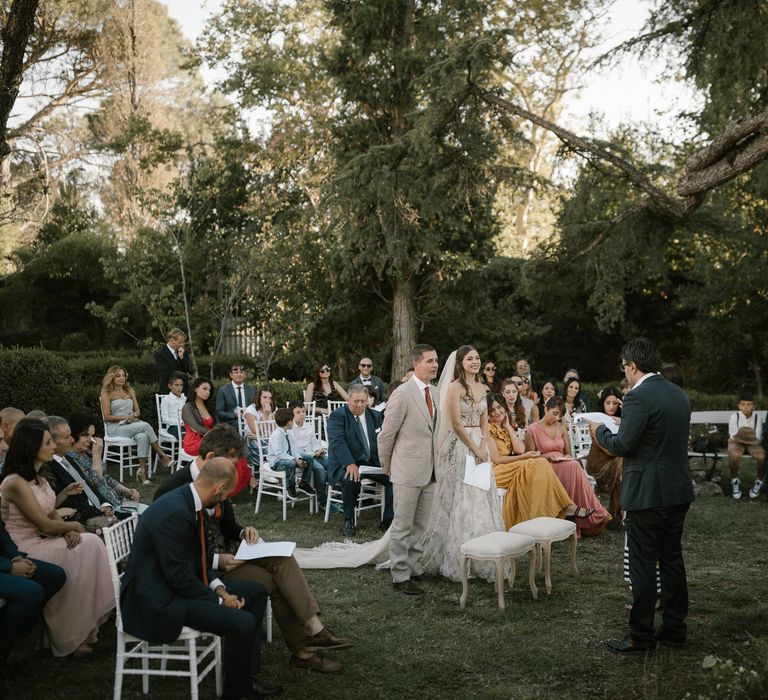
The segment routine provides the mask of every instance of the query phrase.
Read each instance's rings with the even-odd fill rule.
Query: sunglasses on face
[[[230,371],[235,372],[243,372],[246,370],[242,367],[235,367]]]
[[[373,367],[373,364],[371,363],[360,363],[359,367],[360,366],[362,368],[369,368]]]
[[[331,371],[329,367],[321,367],[319,371],[322,372],[329,372]]]
[[[518,381],[513,381],[514,384],[519,387],[523,386],[525,383],[526,382]]]
[[[486,371],[496,371],[496,367],[490,366],[485,368]]]

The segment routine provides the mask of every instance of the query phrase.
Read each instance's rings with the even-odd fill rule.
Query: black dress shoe
[[[345,520],[344,525],[342,529],[342,535],[347,537],[351,537],[356,535],[356,529],[354,525],[352,520]]]
[[[629,655],[651,652],[655,649],[656,641],[642,642],[638,642],[628,636],[620,640],[613,640],[606,642],[607,647],[611,650],[617,653]]]
[[[393,582],[393,589],[405,595],[415,596],[424,594],[424,591],[414,584],[411,580],[400,582]]]
[[[390,519],[383,519],[380,523],[379,528],[382,532],[388,530],[392,523],[393,519],[389,518]]]
[[[282,692],[282,687],[278,686],[270,686],[253,677],[252,682],[253,693],[252,697],[259,698],[273,696]]]

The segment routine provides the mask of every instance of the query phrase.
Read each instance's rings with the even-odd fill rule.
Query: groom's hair
[[[420,360],[424,353],[429,352],[435,351],[435,348],[428,344],[422,343],[414,346],[411,351],[411,359],[412,363],[416,363]]]

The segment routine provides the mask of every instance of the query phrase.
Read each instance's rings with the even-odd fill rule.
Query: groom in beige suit
[[[394,505],[394,518],[390,530],[390,554],[393,588],[406,595],[419,595],[425,592],[414,583],[421,579],[423,571],[420,560],[423,550],[423,541],[431,510],[435,489],[435,460],[438,417],[437,390],[428,383],[437,376],[438,360],[436,349],[426,344],[418,344],[411,351],[414,375],[392,393],[387,404],[383,425],[378,437],[378,450],[382,470],[389,475],[393,485]]]

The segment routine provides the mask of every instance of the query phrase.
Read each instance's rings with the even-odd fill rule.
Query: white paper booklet
[[[600,412],[588,412],[586,413],[574,414],[573,418],[575,422],[584,421],[589,421],[604,424],[614,435],[619,431],[619,426],[610,415]]]
[[[361,476],[368,475],[383,475],[383,471],[380,467],[365,465],[359,465],[359,472]]]
[[[474,456],[467,454],[465,465],[464,483],[482,489],[486,491],[490,490],[491,484],[491,466],[489,462],[484,462],[476,465]]]
[[[249,560],[277,556],[284,557],[288,557],[292,555],[297,543],[288,541],[267,543],[261,542],[256,544],[250,545],[242,541],[235,556],[236,560]]]

